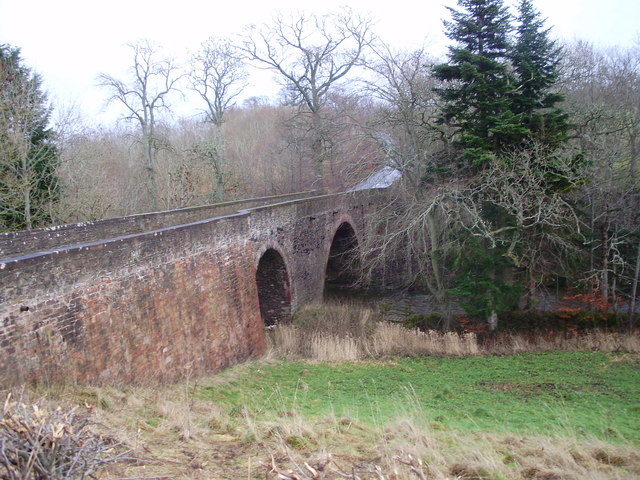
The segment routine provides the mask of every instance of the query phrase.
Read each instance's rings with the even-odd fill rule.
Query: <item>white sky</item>
[[[341,5],[348,4],[355,12],[371,14],[376,21],[375,31],[386,43],[405,48],[415,47],[425,43],[434,54],[442,54],[447,42],[443,35],[442,18],[450,18],[444,5],[456,6],[455,0],[322,0],[313,4],[299,0],[185,0],[170,2],[162,0],[0,0],[0,42],[20,47],[25,64],[41,74],[51,98],[55,103],[80,106],[91,123],[107,122],[114,118],[113,106],[105,110],[104,103],[109,93],[96,85],[96,75],[102,72],[124,80],[132,57],[128,44],[144,37],[159,43],[178,59],[186,57],[186,52],[197,50],[201,42],[211,35],[227,37],[240,33],[246,24],[268,22],[277,8],[284,12],[303,10],[321,13],[338,10]],[[640,0],[534,0],[537,9],[545,16],[556,37],[569,40],[579,38],[604,46],[628,46],[640,39]],[[249,91],[248,95],[273,95],[276,89],[264,74]],[[172,106],[186,115],[186,105],[181,110],[175,99]]]

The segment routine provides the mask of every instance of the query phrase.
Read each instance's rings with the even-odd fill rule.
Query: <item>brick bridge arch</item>
[[[368,215],[391,198],[385,188],[326,195],[307,192],[103,220],[0,235],[0,381],[4,386],[30,380],[72,380],[85,383],[128,382],[148,382],[176,380],[186,373],[203,375],[265,352],[264,327],[311,302],[321,301],[327,274],[348,277],[348,251],[361,242]],[[264,294],[272,291],[274,300]],[[271,290],[270,279],[276,280]]]
[[[352,284],[357,280],[359,265],[359,246],[361,243],[358,238],[355,227],[355,223],[351,217],[347,215],[343,215],[335,224],[329,245],[326,262],[326,275],[325,282],[333,284],[348,285]]]
[[[256,284],[260,313],[264,326],[269,327],[288,321],[291,316],[292,286],[286,261],[280,249],[276,247],[262,249],[256,268]]]

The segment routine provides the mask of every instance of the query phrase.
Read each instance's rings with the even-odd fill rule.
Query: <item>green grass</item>
[[[399,358],[361,363],[328,363],[282,362],[251,364],[221,375],[213,386],[199,386],[198,395],[219,404],[233,416],[246,408],[259,419],[296,412],[308,420],[331,415],[353,418],[370,425],[383,425],[398,417],[418,416],[440,429],[558,436],[595,437],[607,441],[640,445],[640,363],[637,356],[586,352],[526,353],[502,357],[484,356],[461,358]]]

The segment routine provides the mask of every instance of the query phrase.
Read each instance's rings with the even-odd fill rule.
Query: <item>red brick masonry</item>
[[[176,380],[186,375],[200,376],[261,354],[265,349],[264,328],[259,306],[256,272],[262,253],[272,248],[283,257],[289,277],[291,306],[294,310],[307,303],[321,299],[328,253],[338,227],[347,221],[359,237],[364,230],[367,214],[388,198],[385,189],[340,194],[317,196],[303,194],[227,204],[221,206],[165,212],[9,234],[0,235],[0,277],[0,386],[5,387],[27,381],[77,381],[83,383],[151,383]]]

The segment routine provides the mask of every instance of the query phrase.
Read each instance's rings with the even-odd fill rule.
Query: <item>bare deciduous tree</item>
[[[189,75],[189,87],[196,92],[206,104],[205,115],[205,120],[212,125],[211,138],[199,142],[190,149],[192,157],[203,160],[213,171],[215,180],[210,196],[210,201],[223,201],[226,189],[225,184],[229,183],[229,166],[227,160],[225,138],[223,134],[223,125],[226,113],[247,85],[248,74],[244,60],[235,46],[228,40],[211,36],[205,41],[198,52],[191,57],[191,67]]]
[[[201,49],[191,58],[191,68],[189,76],[190,88],[199,94],[206,104],[207,108],[205,112],[206,120],[219,127],[222,125],[224,114],[246,87],[248,74],[244,62],[237,49],[229,40],[214,37],[210,37],[201,45]]]
[[[495,157],[478,176],[464,180],[454,179],[433,187],[417,188],[406,181],[398,202],[388,205],[370,222],[372,231],[366,238],[363,250],[370,261],[363,263],[370,273],[378,271],[389,258],[394,258],[407,268],[405,281],[406,285],[426,287],[445,314],[449,309],[449,292],[457,257],[468,255],[467,245],[479,240],[487,251],[494,251],[508,267],[503,279],[497,278],[497,272],[488,272],[487,277],[495,282],[502,280],[511,285],[520,275],[527,287],[526,306],[532,306],[539,287],[551,272],[566,271],[567,260],[580,254],[581,224],[578,214],[566,197],[571,187],[563,191],[554,191],[549,188],[549,170],[542,169],[539,164],[540,156],[533,148],[529,151],[522,151],[501,157]],[[559,151],[556,157],[544,159],[554,163],[554,175],[570,186],[576,186],[583,178],[572,163],[569,156]],[[495,304],[488,300],[487,321],[495,327],[497,323]],[[496,215],[487,214],[489,209],[500,211],[499,216],[507,218],[496,222]],[[475,291],[470,295],[483,296],[483,292]]]
[[[295,169],[291,168],[293,164],[291,150],[286,148],[283,124],[291,113],[288,107],[271,105],[266,101],[254,98],[246,101],[242,108],[235,109],[230,112],[225,127],[225,138],[226,154],[240,181],[238,194],[246,196],[259,196],[286,193],[290,191],[291,185],[295,185]]]
[[[493,226],[490,222],[478,222],[470,233],[484,236],[493,244],[500,242],[508,247],[505,254],[517,269],[526,272],[524,279],[527,293],[525,307],[531,308],[540,287],[551,272],[567,272],[567,261],[579,255],[583,239],[581,221],[578,214],[568,199],[568,193],[585,179],[585,171],[573,163],[571,152],[547,152],[541,155],[542,146],[532,145],[530,149],[512,153],[501,159],[495,159],[481,175],[478,182],[478,194],[471,198],[482,203],[490,202],[509,216],[506,225]],[[562,190],[550,188],[550,175],[553,171],[553,181],[566,185]]]
[[[602,300],[606,303],[623,293],[628,293],[633,305],[637,291],[636,272],[638,268],[637,262],[638,226],[638,160],[640,140],[640,51],[638,46],[626,49],[597,49],[585,42],[577,42],[564,48],[567,53],[563,67],[563,88],[566,94],[566,108],[572,115],[573,141],[590,161],[589,181],[583,190],[582,200],[584,204],[585,220],[590,231],[589,262],[584,278],[595,288],[599,289]],[[617,309],[617,301],[612,306]]]
[[[159,112],[163,110],[168,111],[170,107],[167,101],[170,94],[178,90],[177,83],[182,76],[171,59],[158,58],[160,49],[147,40],[143,40],[135,44],[130,45],[133,51],[132,79],[128,82],[124,82],[112,76],[103,73],[98,76],[100,85],[109,89],[113,92],[108,102],[116,101],[123,105],[127,112],[125,118],[134,121],[140,126],[144,151],[144,166],[147,177],[147,184],[152,208],[157,207],[156,154],[160,147],[159,139],[156,130]]]
[[[312,133],[311,145],[312,167],[316,185],[322,185],[323,168],[327,151],[325,144],[328,137],[325,131],[322,113],[328,94],[335,85],[346,77],[361,58],[366,47],[371,43],[373,36],[371,29],[372,21],[368,18],[357,15],[345,8],[341,13],[321,16],[300,14],[296,17],[284,18],[281,14],[275,17],[273,25],[249,26],[241,48],[247,57],[263,68],[272,70],[278,74],[290,102],[300,107],[300,113],[308,117],[309,127]]]
[[[428,66],[434,62],[423,49],[412,51],[397,51],[381,42],[372,47],[373,54],[365,66],[374,73],[374,77],[365,83],[365,93],[372,96],[381,102],[373,123],[369,127],[373,130],[372,134],[382,143],[395,168],[402,170],[405,181],[409,181],[414,185],[418,185],[424,173],[424,166],[429,163],[431,155],[437,147],[433,122],[436,111],[436,95],[433,90],[437,82],[430,74]]]
[[[571,113],[575,139],[591,157],[601,155],[606,151],[610,151],[612,147],[618,150],[618,170],[632,183],[638,182],[638,164],[640,152],[640,45],[626,49],[621,48],[602,50],[584,42],[578,42],[566,46],[561,85],[566,96],[566,109]]]
[[[122,125],[118,127],[81,131],[64,139],[61,151],[61,162],[59,174],[64,187],[60,205],[60,216],[67,222],[75,222],[100,219],[105,217],[126,215],[144,211],[146,195],[144,186],[140,186],[141,169],[138,148],[132,149],[130,144],[132,132]]]

